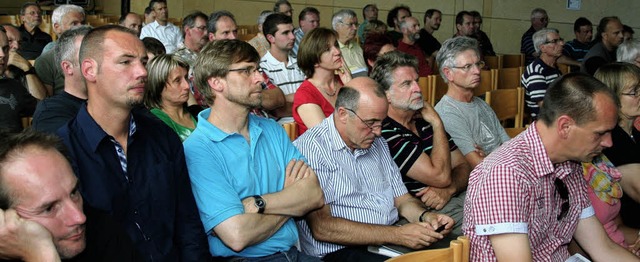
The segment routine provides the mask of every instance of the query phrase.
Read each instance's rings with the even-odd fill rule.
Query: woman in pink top
[[[294,98],[292,112],[294,119],[298,126],[297,130],[299,135],[303,134],[306,130],[318,124],[327,117],[332,114],[334,110],[334,106],[338,91],[343,84],[351,80],[351,76],[349,71],[343,62],[337,40],[337,33],[331,29],[323,28],[317,28],[305,34],[302,40],[299,48],[297,60],[299,68],[303,71],[307,78],[300,86],[295,93]]]

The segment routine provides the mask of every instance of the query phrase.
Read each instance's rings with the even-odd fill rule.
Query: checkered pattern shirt
[[[464,209],[464,218],[463,232],[471,239],[471,261],[496,261],[495,254],[488,236],[492,235],[513,233],[528,234],[533,261],[565,261],[569,256],[567,246],[571,240],[580,219],[585,219],[595,214],[587,195],[585,182],[582,176],[582,169],[579,163],[569,161],[555,164],[550,161],[534,124],[522,134],[506,143],[491,154],[471,172]],[[554,186],[555,177],[560,179],[567,185],[570,207],[566,216],[558,222],[557,217],[560,213],[563,201]]]

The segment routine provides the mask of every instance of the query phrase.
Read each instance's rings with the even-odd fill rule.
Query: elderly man
[[[139,35],[142,27],[142,21],[141,17],[138,14],[131,12],[128,13],[120,17],[119,21],[119,25],[126,27],[134,31]]]
[[[397,46],[398,42],[402,39],[403,35],[399,26],[400,22],[404,20],[407,17],[411,17],[412,15],[411,11],[409,7],[405,5],[399,5],[390,10],[387,16],[387,24],[391,30],[386,33],[392,40],[394,45]]]
[[[258,51],[260,57],[264,56],[268,52],[270,48],[270,44],[263,33],[263,26],[264,22],[268,16],[275,13],[269,10],[263,10],[258,17],[257,22],[258,31],[256,35],[251,39],[247,42],[252,46]]]
[[[64,74],[64,90],[58,94],[41,101],[37,106],[33,116],[32,129],[42,132],[54,134],[62,126],[75,117],[81,106],[87,100],[87,92],[80,68],[80,64],[78,58],[81,42],[84,37],[90,30],[90,26],[82,26],[67,31],[61,35],[55,48],[56,59]]]
[[[338,34],[338,43],[345,63],[353,76],[360,76],[367,75],[367,66],[364,60],[363,51],[362,49],[355,39],[358,25],[358,19],[354,11],[347,9],[342,9],[334,14],[332,18],[332,27]]]
[[[415,56],[418,60],[419,69],[418,73],[420,77],[426,77],[432,74],[433,71],[430,64],[429,65],[426,56],[424,52],[420,47],[417,42],[421,38],[419,33],[420,27],[418,19],[414,17],[408,17],[400,22],[400,27],[402,31],[403,35],[402,40],[398,42],[397,50],[410,55]]]
[[[238,34],[237,25],[234,16],[231,12],[224,10],[220,10],[212,13],[211,14],[207,23],[208,37],[210,41],[220,40],[227,39],[236,39]]]
[[[263,32],[270,44],[270,50],[261,58],[260,65],[270,82],[282,90],[285,97],[286,102],[283,106],[272,111],[277,118],[279,116],[278,123],[287,123],[294,122],[291,111],[293,103],[293,98],[296,91],[300,85],[305,79],[304,73],[299,69],[296,57],[290,55],[295,39],[291,17],[279,13],[275,13],[267,17],[263,25]]]
[[[177,46],[184,41],[183,37],[179,28],[170,22],[168,20],[168,12],[166,0],[151,0],[149,4],[155,14],[155,21],[144,26],[141,31],[139,36],[141,40],[147,37],[152,37],[158,39],[165,47],[166,53],[173,53]]]
[[[558,58],[562,55],[564,41],[560,36],[556,29],[544,28],[533,34],[533,41],[536,52],[541,55],[526,67],[525,71],[521,77],[521,84],[525,89],[525,99],[527,111],[533,120],[537,119],[539,108],[548,87],[553,81],[561,75],[561,72],[557,69],[556,62]]]
[[[593,25],[588,19],[584,17],[580,17],[574,22],[574,26],[573,28],[575,36],[575,39],[571,41],[565,43],[563,50],[563,55],[581,63],[586,55],[593,45],[592,41],[593,31]],[[573,71],[577,71],[581,68],[578,66],[572,66]]]
[[[292,17],[293,13],[293,9],[289,1],[285,0],[278,0],[274,5],[273,11],[276,13],[280,13],[290,17]]]
[[[360,44],[364,44],[365,40],[364,34],[364,30],[369,21],[378,19],[378,8],[376,4],[368,4],[363,7],[362,13],[363,15],[363,21],[358,28],[357,33],[358,37],[360,41]]]
[[[191,72],[200,51],[209,40],[208,38],[207,23],[208,19],[207,15],[199,11],[195,11],[195,12],[188,14],[182,21],[183,36],[184,42],[179,44],[177,48],[173,53],[189,64]]]
[[[299,252],[295,246],[298,236],[293,217],[299,217],[323,205],[323,195],[314,172],[302,161],[303,157],[292,144],[281,126],[273,121],[250,114],[250,110],[260,105],[262,100],[261,85],[264,79],[259,71],[257,51],[247,43],[239,40],[220,40],[208,44],[201,53],[196,64],[195,75],[198,87],[211,107],[198,114],[199,121],[195,130],[184,143],[189,174],[209,243],[210,255],[227,259],[237,259],[244,257],[251,259],[286,261],[307,261],[312,258]]]
[[[300,27],[299,27],[294,30],[295,40],[294,46],[291,52],[293,56],[297,56],[299,45],[302,39],[306,33],[318,27],[320,22],[320,12],[316,8],[312,7],[306,7],[300,12],[299,17],[299,23]]]
[[[308,130],[293,143],[309,161],[311,167],[317,172],[325,197],[325,206],[308,214],[305,220],[298,221],[298,227],[302,235],[300,241],[303,251],[315,256],[322,257],[326,261],[384,261],[387,257],[367,252],[366,245],[396,244],[416,249],[423,248],[443,238],[444,234],[448,233],[453,225],[453,220],[448,216],[429,212],[421,201],[410,195],[402,182],[398,168],[392,160],[381,134],[382,121],[387,115],[388,102],[384,92],[375,81],[367,77],[355,78],[339,90],[334,113],[318,125]],[[394,226],[400,215],[409,221],[401,226]],[[444,225],[444,231],[440,233],[435,230]]]
[[[539,56],[535,51],[532,38],[533,34],[537,31],[543,28],[546,28],[549,22],[549,18],[545,9],[540,8],[536,8],[531,11],[530,22],[531,20],[531,27],[522,35],[520,53],[523,53],[525,56],[525,66],[531,63],[535,58]]]
[[[18,28],[10,24],[2,25],[2,27],[6,32],[10,48],[7,55],[9,57],[4,72],[0,74],[6,77],[18,80],[23,84],[34,98],[41,100],[47,96],[47,91],[44,85],[36,74],[35,69],[28,60],[23,57],[19,52],[22,43],[20,40],[20,32]]]
[[[510,139],[501,125],[494,112],[482,99],[474,96],[474,89],[480,84],[480,71],[484,64],[480,59],[476,40],[468,37],[457,37],[445,41],[437,56],[437,61],[440,66],[440,74],[448,85],[447,93],[442,98],[435,107],[443,122],[446,130],[452,137],[455,143],[460,149],[471,166],[474,167],[482,161],[484,157],[503,143]]]
[[[460,151],[445,130],[440,117],[428,103],[424,103],[418,81],[418,64],[415,58],[409,55],[398,52],[389,52],[378,59],[372,73],[372,78],[382,86],[386,93],[389,104],[388,115],[382,123],[382,135],[388,143],[390,152],[402,175],[402,179],[410,194],[420,198],[426,205],[452,217],[456,223],[451,235],[462,235],[461,229],[463,216],[462,212],[468,178],[471,168]]]
[[[594,261],[607,261],[613,257],[618,261],[638,261],[633,254],[611,241],[596,217],[584,186],[583,170],[579,162],[589,162],[604,149],[611,146],[611,130],[616,126],[617,118],[618,99],[605,85],[590,76],[574,73],[563,77],[550,86],[540,109],[539,120],[533,123],[525,132],[491,154],[473,171],[470,177],[465,206],[465,223],[462,230],[471,239],[471,261],[564,261],[569,259],[568,245],[574,238]]]
[[[601,65],[616,61],[616,52],[617,48],[623,41],[623,25],[617,17],[603,17],[600,21],[597,28],[597,33],[595,43],[589,51],[584,57],[582,62],[581,71],[588,74],[593,75]]]
[[[37,74],[44,85],[47,91],[48,96],[60,93],[64,88],[64,75],[59,63],[56,63],[54,52],[46,52],[49,47],[52,51],[55,47],[55,42],[50,42],[45,48],[42,55],[36,59],[34,67]],[[58,36],[70,29],[85,24],[84,8],[74,5],[61,5],[54,10],[52,16],[52,21],[54,26],[54,30]]]
[[[10,132],[18,132],[22,131],[22,125],[21,118],[24,117],[31,116],[37,103],[36,99],[31,96],[21,82],[14,79],[1,77],[0,80],[0,130],[4,129]],[[10,46],[4,29],[0,26],[0,72],[5,72],[8,63]]]
[[[59,129],[57,133],[68,147],[74,170],[82,185],[81,191],[88,205],[99,209],[111,215],[125,230],[140,254],[148,261],[203,261],[208,258],[204,231],[200,222],[185,163],[183,147],[176,133],[139,106],[142,102],[147,73],[145,66],[147,59],[145,47],[132,30],[116,25],[108,25],[93,29],[83,38],[79,54],[79,61],[86,84],[88,99],[80,108],[76,117]]]
[[[429,65],[434,65],[436,55],[442,44],[433,36],[434,32],[438,30],[441,24],[442,18],[442,14],[440,10],[434,9],[428,9],[425,13],[424,19],[424,23],[423,27],[420,31],[420,39],[418,42],[428,60]]]
[[[73,261],[96,261],[96,259],[107,261],[139,261],[126,234],[110,219],[99,211],[88,207],[83,207],[83,199],[79,192],[80,184],[63,152],[62,144],[57,137],[29,131],[12,135],[4,133],[0,135],[0,189],[0,222],[0,258],[27,261],[59,261],[64,258]]]
[[[38,4],[33,2],[25,2],[20,9],[20,19],[22,23],[20,27],[19,26],[21,47],[19,50],[22,56],[23,56],[28,60],[33,60],[40,56],[45,46],[52,41],[52,37],[48,34],[40,30],[39,25],[42,23],[41,10]]]

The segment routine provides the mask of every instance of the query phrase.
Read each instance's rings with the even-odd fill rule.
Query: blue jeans
[[[217,259],[213,259],[216,261],[239,262],[301,262],[321,262],[320,258],[315,257],[307,255],[301,252],[294,246],[287,251],[278,252],[271,255],[260,257],[255,257],[251,258],[247,257],[233,257]]]

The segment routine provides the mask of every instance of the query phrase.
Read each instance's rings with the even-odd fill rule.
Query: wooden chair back
[[[502,67],[500,68],[509,68],[520,67],[524,67],[524,54],[520,53],[521,54],[506,54],[502,55]]]
[[[23,129],[27,129],[31,127],[32,126],[32,122],[33,118],[31,117],[22,117],[21,120],[23,128]]]
[[[489,69],[498,69],[502,68],[502,56],[498,55],[496,56],[484,56],[484,61],[486,65],[487,65]]]
[[[420,77],[418,81],[418,84],[420,87],[424,102],[427,103],[432,104],[431,98],[433,85],[432,83],[432,79],[435,80],[435,78],[425,77]]]
[[[292,123],[287,123],[282,125],[285,130],[291,141],[294,141],[297,137],[298,136],[297,125],[295,122],[290,122]]]
[[[523,127],[524,109],[524,88],[520,87],[513,89],[500,89],[487,92],[485,96],[485,101],[494,111],[498,119],[502,122],[504,127],[512,127],[519,128]],[[507,119],[513,119],[513,126],[504,126]]]
[[[468,262],[470,257],[470,246],[468,238],[466,236],[462,236],[455,240],[451,241],[449,247],[437,249],[418,251],[409,253],[387,260],[387,262],[410,262],[419,261],[442,262]]]
[[[571,66],[567,65],[568,64],[557,63],[557,66],[558,70],[563,74],[561,75],[565,75],[571,72]]]
[[[497,80],[496,81],[496,89],[512,89],[521,86],[520,81],[523,73],[524,67],[518,67],[516,68],[505,68],[499,69],[495,71],[494,76]]]
[[[495,70],[481,70],[481,78],[480,85],[474,89],[474,95],[477,96],[482,96],[487,92],[493,90],[495,90],[496,83],[495,74]]]
[[[505,128],[506,133],[508,134],[510,138],[513,138],[524,131],[525,129],[526,131],[526,127],[515,127],[511,128]]]
[[[238,39],[244,41],[248,41],[255,37],[258,34],[238,34]]]
[[[19,18],[15,15],[0,15],[0,24],[11,24],[15,26],[19,26],[20,24]]]
[[[432,106],[435,106],[443,96],[447,93],[448,85],[449,84],[445,83],[441,75],[437,74],[439,75],[431,75],[427,77],[432,78],[432,88],[430,97],[430,101]]]

